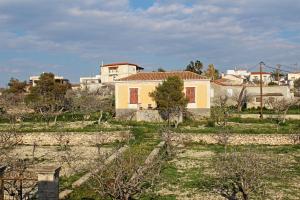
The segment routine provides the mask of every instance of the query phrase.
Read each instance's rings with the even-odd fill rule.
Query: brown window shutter
[[[130,104],[138,104],[138,88],[130,88]]]
[[[195,87],[187,87],[186,90],[186,96],[188,100],[188,103],[195,103]]]

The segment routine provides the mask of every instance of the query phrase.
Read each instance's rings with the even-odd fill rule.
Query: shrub
[[[215,121],[211,119],[207,120],[206,128],[207,127],[215,127]]]

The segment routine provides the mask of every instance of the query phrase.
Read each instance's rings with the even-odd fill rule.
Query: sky
[[[99,73],[99,66],[102,61],[106,63],[119,62],[130,62],[138,64],[150,72],[160,67],[169,70],[182,70],[192,60],[201,60],[205,66],[212,63],[222,71],[236,67],[255,69],[261,60],[270,66],[278,64],[291,65],[300,62],[300,0],[294,0],[176,0],[42,0],[0,0],[0,86],[5,86],[11,77],[27,81],[30,75],[38,75],[44,72],[51,72],[69,79],[74,83],[78,83],[81,76],[93,76]]]

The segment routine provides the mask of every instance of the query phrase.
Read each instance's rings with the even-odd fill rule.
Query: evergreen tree
[[[64,109],[66,101],[65,95],[68,89],[70,89],[70,85],[61,83],[55,81],[54,74],[50,73],[44,73],[42,74],[41,74],[36,86],[30,88],[30,92],[31,93],[26,96],[26,100],[27,104],[31,106],[32,108],[38,112],[40,112],[47,121],[49,123],[50,118],[54,116],[55,116],[55,121],[56,123],[56,118],[59,113]]]
[[[202,68],[203,70],[203,65],[201,61],[197,60],[195,62],[193,61],[189,62],[191,63],[187,65],[185,71],[190,71],[198,74],[202,74],[203,73]]]
[[[182,113],[185,109],[188,102],[188,101],[183,91],[184,89],[184,84],[182,79],[176,76],[172,76],[174,77],[169,77],[161,84],[157,86],[155,91],[151,93],[150,92],[150,97],[156,102],[158,110],[160,111],[164,119],[166,119],[170,125],[170,119],[173,118],[177,117],[178,118],[177,122],[179,121],[179,117],[183,114]]]

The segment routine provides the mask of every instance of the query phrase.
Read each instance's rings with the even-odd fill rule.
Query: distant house
[[[29,81],[29,85],[34,86],[32,87],[36,86],[36,85],[40,78],[40,76],[30,76]],[[64,78],[63,76],[56,76],[55,74],[54,80],[55,78],[55,82],[61,83],[64,84],[68,84],[69,82],[69,80]]]
[[[227,80],[233,84],[242,84],[246,81],[246,77],[238,75],[224,74],[226,75],[222,75],[222,79]]]
[[[294,81],[298,79],[300,79],[300,72],[295,72],[293,73],[289,73],[287,74],[288,78],[288,81]]]
[[[233,70],[227,70],[225,75],[230,75],[241,76],[246,77],[250,76],[250,72],[246,71],[248,70],[242,69],[235,69]]]
[[[106,64],[100,67],[100,78],[102,83],[111,83],[117,80],[118,79],[120,79],[142,71],[145,69],[139,66],[139,65],[126,62],[122,62],[124,63],[116,63]]]
[[[241,92],[243,87],[245,87],[243,94],[244,98],[243,103],[247,108],[256,108],[260,106],[260,88],[258,85],[236,84],[232,84],[229,80],[225,81],[224,79],[220,79],[211,83],[211,102],[212,106],[216,105],[220,97],[228,97],[227,105],[232,106],[237,106],[237,101]],[[280,86],[276,85],[272,86],[268,86],[264,85],[263,90],[263,104],[266,108],[268,102],[271,101],[283,99],[290,99],[294,98],[294,94],[290,90],[289,86]]]
[[[169,77],[173,76],[177,76],[181,78],[184,82],[184,91],[189,101],[187,108],[195,117],[199,117],[208,116],[210,113],[210,82],[207,78],[192,72],[185,71],[183,72],[142,72],[123,78],[119,79],[115,84],[115,98],[116,116],[119,118],[126,118],[129,116],[135,116],[138,121],[142,120],[147,121],[145,118],[141,118],[137,117],[136,113],[140,110],[153,110],[156,108],[156,104],[149,95],[150,92],[154,91],[157,86]]]
[[[270,72],[261,72],[263,73],[257,72],[251,72],[250,76],[249,81],[256,83],[259,83],[260,79],[260,74],[262,74],[262,79],[263,83],[267,85],[268,84],[271,82],[272,82],[272,77]]]
[[[95,91],[102,87],[101,79],[100,75],[96,75],[95,77],[81,77],[80,80],[80,88],[82,89],[86,89],[90,91]]]

